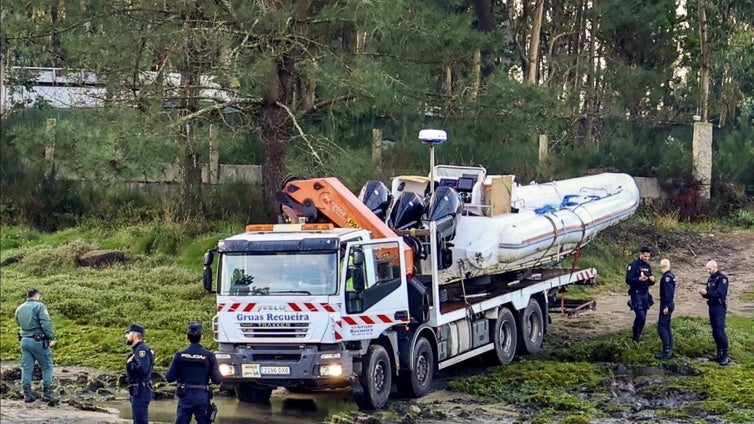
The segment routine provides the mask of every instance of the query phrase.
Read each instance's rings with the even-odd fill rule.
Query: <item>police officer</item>
[[[659,359],[669,359],[673,357],[672,349],[673,345],[673,339],[671,327],[671,318],[674,308],[674,296],[676,284],[676,277],[670,269],[670,262],[667,258],[660,261],[660,266],[663,273],[660,283],[660,308],[657,328],[659,336],[663,345],[663,350],[654,356]]]
[[[128,357],[126,363],[126,368],[127,380],[130,397],[131,407],[134,424],[148,424],[149,420],[149,414],[148,410],[153,394],[153,389],[151,381],[151,377],[154,364],[154,353],[144,341],[145,330],[143,326],[136,324],[131,324],[125,333],[125,342],[133,348],[132,352]]]
[[[175,353],[165,377],[168,382],[178,381],[176,394],[179,398],[175,424],[190,424],[193,415],[196,419],[197,424],[209,424],[210,400],[212,396],[212,389],[208,382],[218,384],[223,381],[215,355],[200,344],[203,337],[203,331],[201,323],[190,323],[187,328],[186,337],[190,343],[188,347]]]
[[[21,329],[19,334],[21,351],[22,382],[24,394],[24,402],[29,403],[34,402],[36,398],[31,389],[32,375],[35,362],[39,363],[42,370],[43,387],[44,391],[42,401],[49,402],[57,400],[52,394],[53,376],[53,360],[50,348],[56,344],[56,337],[48,310],[45,304],[41,302],[41,293],[36,289],[32,289],[27,292],[27,300],[15,309],[15,320]]]
[[[713,337],[717,347],[717,353],[708,360],[717,362],[723,366],[728,365],[731,361],[729,354],[729,343],[725,328],[725,320],[727,309],[726,299],[728,287],[728,277],[719,271],[717,263],[713,260],[707,263],[705,268],[710,275],[705,288],[700,290],[699,293],[703,298],[707,299],[710,321]]]
[[[635,319],[633,325],[633,341],[637,343],[641,341],[641,334],[646,322],[646,314],[652,303],[649,287],[654,284],[655,278],[652,274],[651,266],[649,262],[652,250],[645,246],[640,249],[639,257],[628,265],[626,275],[625,281],[629,286],[628,293],[630,297],[629,305],[635,313]]]

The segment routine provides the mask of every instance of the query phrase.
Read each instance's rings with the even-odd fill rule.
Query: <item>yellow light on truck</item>
[[[309,223],[307,224],[303,224],[302,226],[302,230],[308,230],[313,231],[311,230],[320,231],[328,231],[333,229],[334,228],[333,224],[329,223]]]
[[[246,226],[246,232],[286,232],[309,231],[326,231],[331,230],[335,227],[330,223],[317,223],[311,224],[250,224]]]
[[[273,231],[275,225],[273,224],[250,224],[246,226],[246,231],[249,232],[268,232]]]

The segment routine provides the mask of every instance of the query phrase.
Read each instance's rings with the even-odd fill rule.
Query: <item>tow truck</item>
[[[454,256],[453,241],[461,222],[482,207],[471,203],[471,195],[459,205],[392,204],[393,196],[378,186],[367,186],[358,197],[333,177],[288,181],[277,196],[287,223],[248,225],[245,232],[223,239],[204,255],[204,290],[216,293],[216,312],[212,327],[224,389],[234,390],[240,402],[268,403],[273,389],[283,387],[295,392],[350,387],[356,404],[363,409],[381,409],[387,402],[394,384],[402,396],[417,398],[429,393],[436,372],[480,355],[493,364],[509,364],[517,353],[534,353],[541,348],[548,324],[548,314],[558,292],[569,284],[594,282],[596,269],[536,267],[469,277],[471,272],[460,272],[456,279],[441,278],[440,273],[451,265],[464,267]],[[413,194],[418,198],[431,187],[424,177]],[[455,190],[436,190],[430,197],[451,196]],[[211,267],[217,262],[216,275]],[[444,209],[451,211],[437,216]]]

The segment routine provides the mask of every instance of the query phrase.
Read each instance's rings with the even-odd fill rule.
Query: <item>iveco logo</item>
[[[260,311],[283,311],[286,309],[285,305],[260,305],[259,308]]]

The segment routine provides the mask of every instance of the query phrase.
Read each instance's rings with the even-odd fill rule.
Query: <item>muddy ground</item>
[[[707,278],[704,266],[709,259],[717,259],[721,270],[729,276],[731,282],[728,295],[730,312],[737,315],[754,316],[754,302],[741,300],[741,293],[754,290],[754,232],[689,234],[678,231],[665,231],[661,234],[636,227],[619,231],[643,231],[638,236],[646,239],[655,252],[652,262],[659,270],[659,259],[667,256],[678,279],[675,316],[694,316],[707,317],[707,306],[697,293]],[[59,366],[55,368],[55,376],[60,402],[46,405],[39,400],[29,405],[23,402],[18,362],[4,362],[0,363],[0,420],[4,423],[47,423],[56,424],[79,423],[89,424],[131,422],[120,418],[118,410],[106,406],[127,402],[127,394],[119,383],[122,376],[116,373],[78,366]],[[392,400],[385,411],[370,415],[352,412],[341,420],[337,417],[332,422],[467,422],[471,423],[524,422],[531,414],[503,404],[489,404],[478,398],[445,390],[449,381],[457,377],[484,372],[484,368],[472,366],[453,367],[440,373],[431,394],[417,401]],[[605,293],[595,297],[598,309],[571,318],[554,314],[548,338],[559,342],[593,337],[597,335],[630,328],[634,316],[626,307],[626,296],[613,293]],[[624,414],[603,422],[655,421],[638,408],[634,414]],[[172,397],[172,389],[167,386],[159,390],[159,396],[166,399]],[[631,238],[633,244],[638,237],[634,234]],[[653,323],[654,312],[647,321]],[[286,393],[281,391],[273,396],[282,396]],[[39,384],[39,376],[35,376],[35,384]],[[715,348],[710,339],[710,351]],[[625,381],[629,388],[633,381]],[[616,397],[623,391],[618,388]],[[644,337],[656,337],[655,333]],[[656,286],[653,293],[658,297]]]

